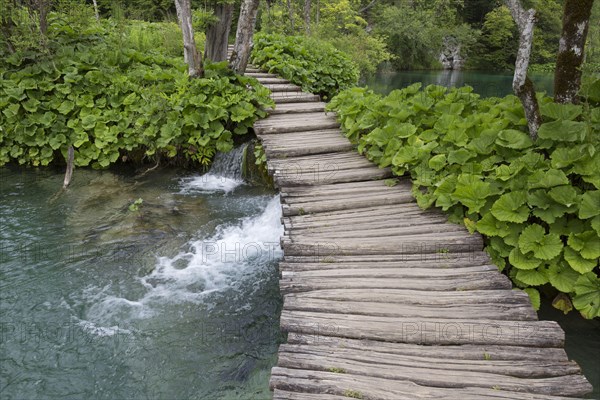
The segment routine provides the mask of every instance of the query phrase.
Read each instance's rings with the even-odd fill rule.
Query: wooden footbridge
[[[559,399],[586,396],[592,389],[575,362],[569,360],[564,350],[564,333],[556,322],[538,320],[526,293],[512,289],[511,282],[499,272],[483,249],[482,237],[468,233],[464,227],[448,223],[443,214],[421,210],[413,200],[409,181],[401,180],[393,187],[389,186],[390,171],[378,168],[357,153],[341,133],[335,115],[324,111],[325,104],[315,95],[302,92],[300,88],[275,75],[261,72],[250,65],[246,74],[255,77],[271,90],[276,107],[267,118],[256,123],[254,129],[266,152],[269,168],[280,191],[285,235],[281,241],[285,257],[280,263],[280,287],[284,297],[280,328],[287,333],[287,343],[280,346],[277,365],[272,370],[271,385],[276,400],[385,399]]]

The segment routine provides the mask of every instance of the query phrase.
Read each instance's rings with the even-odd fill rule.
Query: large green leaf
[[[458,177],[455,191],[453,192],[452,197],[464,205],[469,209],[468,213],[474,213],[479,212],[486,202],[486,198],[491,194],[490,185],[489,183],[481,181],[481,177],[475,175],[463,174]]]
[[[532,252],[538,258],[544,260],[549,260],[557,256],[561,253],[563,246],[559,236],[555,234],[545,234],[545,231],[543,227],[537,224],[532,224],[524,229],[520,236],[518,241],[519,247],[525,254]]]
[[[546,116],[556,120],[565,120],[570,121],[574,120],[581,115],[583,111],[583,107],[581,105],[567,104],[561,104],[552,102],[541,105],[540,109],[543,116]]]
[[[568,242],[569,246],[576,250],[580,253],[582,257],[587,259],[592,260],[596,259],[600,257],[600,239],[597,234],[593,231],[588,231],[578,234],[573,234],[569,235]]]
[[[568,265],[563,262],[559,262],[561,263],[551,264],[548,269],[548,277],[551,284],[557,289],[562,292],[567,293],[572,292],[575,283],[579,277],[580,273],[574,270]]]
[[[575,142],[584,139],[587,127],[585,122],[568,121],[562,120],[557,120],[557,121],[545,123],[540,126],[538,133],[539,138],[544,139],[549,139],[558,141]]]
[[[564,185],[566,186],[561,186],[552,188],[549,192],[549,196],[558,203],[569,207],[577,202],[577,191],[573,187],[569,185]]]
[[[528,219],[529,213],[529,209],[526,204],[527,196],[525,192],[518,191],[520,192],[513,192],[502,195],[493,205],[490,212],[499,220],[502,221],[520,223],[524,222]]]
[[[598,264],[598,260],[588,260],[584,258],[576,251],[569,247],[564,247],[564,258],[573,269],[581,274],[587,273],[592,271]]]
[[[543,267],[539,267],[541,268],[530,270],[519,270],[516,274],[516,278],[520,281],[528,285],[535,286],[543,285],[548,282],[548,275],[547,270]]]
[[[533,142],[529,136],[525,133],[517,130],[511,129],[500,131],[495,143],[501,146],[514,149],[523,149],[531,147],[533,144]]]
[[[584,317],[590,319],[600,317],[600,279],[592,272],[587,273],[587,274],[580,276],[575,285],[574,286],[574,290],[576,294],[573,300],[573,304],[577,310],[579,310]]]
[[[581,196],[579,211],[579,218],[586,219],[600,215],[600,190],[595,190],[593,191],[589,191],[585,193]]]
[[[540,294],[538,290],[534,288],[526,288],[522,290],[529,296],[532,306],[537,312],[539,310],[541,303]]]
[[[515,247],[509,254],[509,261],[511,265],[519,269],[526,270],[530,270],[535,269],[541,265],[542,260],[537,259],[530,255],[530,256],[525,255],[519,251],[519,249]]]
[[[485,213],[482,219],[476,222],[476,227],[479,232],[487,236],[498,236],[502,237],[506,236],[509,232],[507,223],[499,221],[490,213]]]
[[[569,184],[569,180],[563,171],[555,169],[550,169],[546,171],[538,170],[528,178],[528,184],[530,189],[543,188],[551,188],[557,186],[565,185]]]

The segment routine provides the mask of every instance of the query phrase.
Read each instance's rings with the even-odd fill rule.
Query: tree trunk
[[[66,162],[67,160],[67,165],[64,179],[63,184],[63,189],[66,189],[69,185],[71,181],[73,173],[74,165],[74,149],[72,145],[71,144],[68,148],[67,157]]]
[[[97,0],[93,0],[93,4],[96,20],[99,21],[100,19],[99,13],[98,9]]]
[[[523,105],[529,129],[530,135],[533,140],[537,139],[537,133],[542,121],[534,86],[527,76],[528,68],[531,54],[536,16],[535,9],[525,10],[519,0],[505,0],[517,25],[520,33],[519,50],[518,50],[513,81],[513,89],[515,93],[520,99]]]
[[[585,51],[585,44],[589,28],[589,21],[594,0],[566,0],[564,7],[562,33],[557,58],[554,85],[554,100],[559,103],[578,103],[578,99],[577,94],[580,88],[582,72],[581,69],[584,59]]]
[[[318,26],[320,19],[320,4],[319,0],[316,0],[316,12],[315,21]]]
[[[203,72],[202,58],[197,49],[195,41],[192,23],[191,8],[190,0],[175,0],[176,5],[179,4],[181,19],[181,24],[184,47],[184,56],[188,65],[188,72],[190,77],[203,77]]]
[[[204,58],[209,59],[214,62],[218,62],[227,60],[227,54],[228,40],[233,13],[234,4],[216,4],[214,11],[214,15],[218,18],[218,22],[210,25],[207,30]]]
[[[311,0],[305,0],[304,5],[304,19],[306,34],[310,36],[311,30],[311,26],[310,28],[311,22]]]
[[[294,22],[294,13],[291,0],[287,0],[287,3],[288,13],[290,21],[291,32],[293,35],[295,31]]]
[[[259,0],[243,0],[240,11],[240,14],[237,26],[236,39],[230,61],[230,68],[238,74],[243,74],[248,63],[253,44],[253,37],[259,3]]]

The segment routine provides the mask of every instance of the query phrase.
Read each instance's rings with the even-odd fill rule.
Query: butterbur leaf
[[[533,142],[529,136],[525,133],[517,130],[511,129],[500,131],[495,143],[500,146],[515,149],[523,149],[531,147],[533,144]]]
[[[582,257],[587,259],[592,260],[596,259],[600,257],[600,239],[597,234],[593,231],[588,231],[578,234],[573,234],[569,235],[568,243],[570,247],[576,250],[580,253]]]
[[[590,319],[595,318],[600,316],[600,279],[592,271],[579,277],[574,287],[575,295],[573,299],[573,304],[578,311],[586,318]]]
[[[525,192],[518,191],[502,195],[493,205],[490,212],[499,220],[502,221],[520,223],[524,222],[528,219],[529,213],[529,209],[526,204],[527,196]]]
[[[565,259],[572,269],[582,274],[590,272],[598,265],[598,261],[588,260],[582,257],[578,252],[574,250],[569,247],[565,247],[564,252],[564,257]]]
[[[551,188],[557,186],[566,185],[570,183],[565,173],[560,170],[554,169],[550,169],[546,171],[539,170],[537,171],[529,177],[528,182],[530,189],[543,188]]]
[[[555,234],[550,234],[546,235],[543,227],[537,224],[532,224],[524,229],[520,236],[518,241],[519,247],[525,254],[532,252],[536,258],[544,260],[549,260],[557,256],[561,253],[563,246],[559,236]]]
[[[551,102],[541,105],[540,108],[541,114],[556,120],[565,120],[570,121],[574,120],[583,113],[583,108],[581,105],[565,104],[560,104]]]
[[[475,154],[466,149],[462,148],[462,149],[451,151],[448,156],[448,163],[451,164],[456,164],[463,165],[471,158],[475,156]]]
[[[548,193],[550,197],[558,203],[562,204],[568,207],[577,202],[577,193],[575,189],[569,185],[561,186],[552,188]]]
[[[490,213],[485,213],[483,218],[476,222],[477,231],[487,236],[498,236],[503,237],[508,234],[508,227],[507,223],[499,221]]]
[[[518,270],[516,274],[516,278],[520,281],[528,285],[533,286],[538,286],[546,284],[548,281],[548,277],[547,270],[541,266],[540,268],[532,270]]]
[[[559,293],[554,299],[552,302],[552,306],[557,309],[563,311],[564,315],[570,312],[573,308],[572,302],[571,301],[567,295],[563,293]]]
[[[561,261],[560,263],[556,263],[549,266],[548,271],[548,277],[550,282],[554,287],[560,291],[565,293],[569,293],[573,291],[573,287],[575,283],[581,274],[573,269],[568,265]],[[566,255],[566,248],[565,253]]]
[[[509,261],[511,265],[519,269],[526,270],[530,270],[535,269],[541,265],[542,261],[530,255],[528,256],[521,253],[518,248],[515,247],[509,254]]]
[[[585,193],[581,196],[579,211],[579,217],[583,219],[594,217],[600,215],[600,190],[593,191],[589,191]]]
[[[595,216],[591,221],[591,225],[599,237],[600,237],[600,216]]]
[[[443,154],[438,154],[430,159],[428,163],[429,167],[435,170],[436,171],[438,171],[442,169],[447,165],[446,160],[446,156]]]
[[[532,306],[537,312],[539,310],[541,303],[540,294],[538,290],[534,288],[526,288],[522,290],[529,296]]]
[[[57,110],[60,113],[64,115],[68,114],[68,113],[74,109],[75,105],[72,101],[65,100],[67,101],[63,101]]]
[[[581,140],[585,137],[586,127],[586,123],[573,121],[557,120],[557,121],[545,123],[540,126],[538,132],[539,139],[549,139],[557,141],[573,142]]]
[[[490,188],[490,184],[486,182],[482,182],[480,177],[473,175],[464,174],[459,176],[456,188],[452,195],[453,198],[469,208],[469,213],[477,213],[486,204],[486,199],[491,193]]]

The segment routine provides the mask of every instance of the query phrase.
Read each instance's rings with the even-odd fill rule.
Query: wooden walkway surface
[[[301,400],[368,399],[554,399],[580,397],[592,391],[576,362],[569,361],[564,350],[564,333],[556,322],[538,320],[526,294],[512,289],[510,281],[498,271],[482,248],[482,237],[468,233],[464,227],[449,223],[443,214],[421,210],[414,202],[409,181],[401,181],[393,188],[385,184],[391,171],[378,168],[357,153],[341,133],[335,115],[326,112],[318,96],[307,93],[285,80],[249,66],[245,75],[253,76],[271,89],[276,106],[269,117],[256,123],[254,129],[266,152],[269,168],[280,191],[285,235],[281,241],[285,257],[280,264],[280,287],[284,297],[280,328],[287,333],[287,343],[280,346],[277,366],[272,369],[271,385],[275,399]]]

